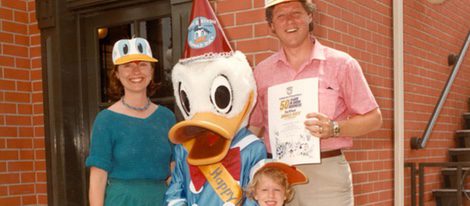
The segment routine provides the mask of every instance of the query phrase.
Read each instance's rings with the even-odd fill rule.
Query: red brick
[[[249,53],[250,52],[256,52],[269,50],[273,51],[277,51],[277,49],[272,39],[264,38],[259,39],[241,40],[237,42],[237,49],[241,50],[241,51]]]
[[[29,23],[29,20],[28,13],[20,11],[14,11],[14,21],[16,22],[25,23]]]
[[[34,166],[36,170],[46,170],[46,162],[41,160],[37,160],[34,162]]]
[[[229,0],[227,1],[218,1],[217,4],[217,13],[223,13],[233,11],[238,11],[248,9],[252,8],[251,7],[251,0],[240,0],[234,1]]]
[[[27,5],[25,1],[9,0],[2,0],[2,7],[7,8],[11,8],[17,10],[26,11],[26,7]]]
[[[1,103],[0,104],[0,113],[3,114],[16,114],[17,112],[16,106],[15,104]]]
[[[17,23],[13,22],[3,21],[1,27],[2,25],[1,29],[4,31],[13,33],[17,34],[21,34],[26,35],[28,34],[28,26],[25,24]]]
[[[36,195],[22,195],[22,204],[27,205],[35,205],[37,204],[37,200]]]
[[[13,150],[0,150],[0,160],[18,160],[18,152]],[[2,178],[0,176],[0,182],[2,182]],[[7,147],[10,149],[13,149],[9,147]]]
[[[39,182],[45,182],[47,181],[47,177],[46,172],[37,172],[36,175],[36,180]]]
[[[41,204],[47,205],[48,203],[47,195],[37,195],[38,199],[38,203]],[[47,191],[46,185],[44,184],[42,184],[42,187],[46,188],[46,191]],[[42,192],[45,194],[47,192]],[[39,189],[38,190],[39,192]]]
[[[265,19],[264,9],[258,9],[254,10],[244,11],[236,13],[236,25],[241,25],[257,23],[263,23],[265,22],[264,17]]]
[[[250,38],[253,37],[253,30],[252,25],[246,25],[248,26],[233,27],[229,28],[225,28],[225,33],[227,36],[227,38],[233,41],[233,40]]]
[[[16,116],[10,115],[5,117],[6,119],[6,123],[9,125],[31,125],[31,117],[29,116]]]
[[[1,136],[0,137],[17,137],[17,129],[16,127],[6,126],[0,126],[0,132]]]
[[[33,160],[35,159],[34,152],[33,150],[26,150],[22,149],[24,150],[20,150],[20,158],[18,159],[23,160]]]
[[[16,206],[20,206],[21,205],[21,201],[20,197],[16,196],[17,197],[0,197],[0,205]]]
[[[21,173],[21,183],[29,183],[34,182],[36,181],[35,174],[36,173],[31,172],[27,172],[25,173]]]
[[[32,96],[32,102],[36,103],[39,102],[43,102],[43,97],[42,93],[33,93]]]
[[[255,30],[254,28],[255,32],[254,32],[255,37],[258,37],[267,36],[271,34],[271,30],[268,24],[266,23],[261,23],[259,24],[255,24]]]
[[[15,58],[15,66],[16,68],[29,69],[31,67],[31,63],[30,59],[26,58],[21,58],[17,57],[19,58]]]
[[[22,57],[28,57],[29,53],[28,48],[24,46],[12,45],[3,45],[3,50],[2,52],[7,55],[17,56]]]
[[[41,114],[41,116],[34,116],[33,119],[33,125],[43,125],[44,123],[44,118]]]
[[[7,167],[9,172],[18,171],[33,171],[33,162],[29,161],[23,161],[21,162],[9,162],[7,163]]]
[[[0,8],[0,15],[2,20],[13,20],[13,11],[9,9],[1,7]]]
[[[42,92],[43,88],[42,87],[42,82],[33,82],[33,83],[32,87],[33,85],[32,91],[37,91]]]
[[[35,47],[30,47],[30,57],[40,57],[41,55],[41,47],[39,46],[33,46]]]
[[[13,67],[15,62],[15,59],[13,57],[1,56],[0,54],[0,66],[4,66]],[[0,39],[3,41],[4,40],[0,35]]]
[[[36,189],[38,194],[45,193],[43,194],[47,193],[47,185],[45,184],[36,184]]]
[[[35,127],[34,130],[35,137],[44,137],[44,127]]]
[[[40,32],[39,28],[38,27],[37,23],[33,23],[35,24],[31,24],[28,26],[29,32],[29,34],[39,34]]]
[[[235,23],[235,15],[231,13],[227,14],[219,15],[218,17],[219,23],[223,26],[221,27],[226,27],[233,26]]]
[[[19,103],[30,102],[31,100],[30,94],[26,93],[18,93],[6,92],[4,93],[5,99],[6,101],[17,102]]]
[[[0,185],[12,184],[19,183],[20,183],[20,177],[18,173],[10,173],[6,174],[0,174]]]
[[[33,148],[32,140],[30,139],[7,139],[7,148],[13,149],[14,148],[20,148],[22,149]]]
[[[31,71],[31,79],[34,80],[41,80],[42,78],[42,71],[40,70],[35,70]],[[32,67],[35,68],[37,67]]]
[[[35,158],[38,160],[45,160],[45,151],[43,150],[36,150],[35,153]],[[41,148],[37,146],[36,146],[36,148]]]
[[[30,92],[32,91],[31,87],[31,83],[29,82],[17,81],[16,84],[17,89],[16,90],[20,92]]]
[[[35,190],[34,185],[35,184],[24,184],[20,185],[13,185],[9,186],[9,191],[11,195],[22,194],[33,194]]]
[[[0,184],[0,197],[6,197],[8,194],[8,190],[7,186],[1,186]]]
[[[18,128],[19,132],[19,137],[34,137],[34,131],[32,127],[20,127]]]

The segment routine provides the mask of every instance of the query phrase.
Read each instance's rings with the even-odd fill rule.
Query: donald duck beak
[[[172,127],[169,132],[169,140],[175,144],[182,144],[187,150],[189,152],[187,160],[189,164],[198,166],[199,165],[206,165],[220,162],[226,155],[230,147],[232,140],[238,131],[241,124],[248,114],[250,106],[253,101],[254,92],[251,90],[248,100],[240,113],[231,118],[227,118],[210,112],[198,113],[194,115],[192,119],[188,120],[182,121]]]

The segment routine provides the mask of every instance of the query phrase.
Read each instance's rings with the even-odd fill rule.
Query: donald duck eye
[[[215,78],[212,84],[210,94],[210,98],[211,102],[214,106],[217,111],[217,112],[226,114],[230,112],[232,108],[233,97],[232,94],[232,88],[226,76],[222,75],[220,75]]]
[[[180,81],[178,88],[179,99],[182,106],[187,117],[188,116],[189,116],[191,110],[190,106],[189,99],[186,92],[184,87]]]
[[[127,40],[119,42],[118,46],[120,55],[121,56],[127,55],[129,52],[129,46],[130,42]]]
[[[140,38],[136,38],[135,41],[135,45],[138,52],[144,54],[148,51],[146,51],[147,49],[147,45],[145,40]]]

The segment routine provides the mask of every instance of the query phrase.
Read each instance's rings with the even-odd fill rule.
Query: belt
[[[321,157],[322,159],[325,158],[333,157],[341,155],[342,153],[340,149],[336,149],[336,150],[327,151],[321,152]],[[272,158],[272,154],[271,153],[267,153],[267,158]]]
[[[321,152],[321,157],[322,159],[325,158],[333,157],[341,155],[342,153],[340,149],[336,149],[336,150],[327,151]]]

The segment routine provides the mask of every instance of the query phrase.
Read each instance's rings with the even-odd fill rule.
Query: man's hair
[[[306,12],[310,15],[314,13],[316,9],[315,5],[310,1],[308,0],[296,0],[301,3]],[[277,5],[275,5],[268,7],[265,11],[266,21],[270,24],[272,24],[273,17],[273,13],[274,7]],[[309,25],[309,31],[313,31],[314,26],[312,20]]]

